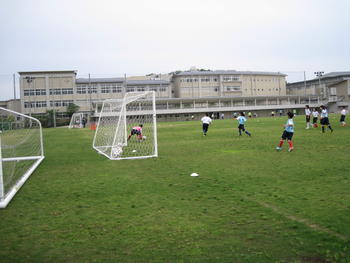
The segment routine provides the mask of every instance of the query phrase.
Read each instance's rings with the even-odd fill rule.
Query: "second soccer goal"
[[[99,117],[93,142],[93,148],[103,155],[112,160],[149,158],[158,156],[157,141],[156,116],[155,96],[154,91],[138,92],[126,93],[123,99],[116,99],[104,100]]]

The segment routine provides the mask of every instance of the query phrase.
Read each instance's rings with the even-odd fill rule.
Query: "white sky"
[[[139,1],[97,0],[0,0],[0,100],[13,98],[12,74],[21,71],[50,70],[78,70],[78,77],[85,77],[89,72],[94,77],[117,77],[126,75],[142,75],[154,72],[166,73],[177,70],[188,70],[192,65],[198,68],[270,71],[279,71],[288,74],[288,81],[302,80],[304,70],[308,79],[313,77],[313,71],[350,71],[350,33],[349,0],[222,0],[179,0],[175,1],[159,0]]]

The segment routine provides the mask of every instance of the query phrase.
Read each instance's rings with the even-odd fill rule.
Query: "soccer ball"
[[[142,139],[145,140],[148,138],[146,136],[142,136]]]

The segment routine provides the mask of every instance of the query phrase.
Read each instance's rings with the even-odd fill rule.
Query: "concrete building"
[[[123,78],[76,78],[76,71],[71,70],[67,71],[49,71],[27,72],[19,72],[20,77],[21,111],[26,114],[37,114],[35,115],[45,114],[47,110],[55,110],[58,118],[67,118],[66,109],[69,104],[73,103],[79,106],[79,111],[84,112],[92,112],[96,104],[106,99],[115,98],[122,98],[126,92],[155,90],[157,98],[167,98],[171,97],[171,91],[170,82],[166,80],[153,80],[149,79],[141,80],[130,80]]]
[[[0,102],[0,107],[8,109],[13,111],[20,112],[21,112],[21,104],[20,99],[11,99],[13,100],[1,101]]]
[[[297,82],[287,84],[287,94],[297,96],[319,96],[329,107],[330,111],[334,112],[338,112],[340,108],[344,106],[349,107],[350,103],[350,72],[349,71],[345,72],[331,72],[323,75],[315,79]]]
[[[216,117],[222,116],[232,117],[233,112],[244,111],[255,111],[260,116],[270,115],[271,111],[284,113],[290,109],[303,109],[306,103],[314,107],[327,103],[320,95],[312,94],[286,95],[286,88],[285,75],[281,73],[267,72],[223,70],[209,71],[201,71],[195,70],[174,73],[168,81],[164,75],[150,74],[145,77],[119,78],[76,78],[77,72],[73,70],[65,71],[50,71],[20,72],[21,111],[26,114],[45,115],[48,110],[55,110],[57,120],[69,118],[66,112],[68,104],[73,103],[79,106],[79,112],[84,112],[96,118],[99,114],[100,106],[105,99],[122,98],[126,92],[136,92],[152,90],[156,92],[157,119],[162,120],[180,120],[197,118],[208,111]],[[341,93],[348,83],[339,82],[333,82],[334,87],[340,87]]]
[[[282,96],[286,95],[286,83],[285,79],[286,75],[281,73],[271,72],[241,71],[230,70],[200,71],[195,70],[178,73],[173,75],[172,81],[174,84],[175,97],[182,98],[192,98],[215,97],[226,97],[249,96]]]

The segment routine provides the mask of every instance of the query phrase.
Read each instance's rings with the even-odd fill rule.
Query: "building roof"
[[[125,81],[125,79],[123,78],[90,78],[90,80],[87,78],[80,78],[76,79],[76,84],[80,84],[99,83],[120,83]],[[162,84],[167,85],[171,82],[164,80],[126,80],[127,85],[158,85]]]
[[[350,77],[350,71],[346,71],[342,72],[333,72],[327,73],[321,76],[320,79],[323,80],[327,79],[338,78],[343,77],[343,79],[347,79],[347,77]],[[294,85],[303,84],[306,82],[307,83],[311,83],[320,81],[319,80],[318,76],[317,78],[312,79],[304,81],[300,81],[287,83],[287,88],[293,88]]]
[[[89,78],[77,78],[76,80],[76,84],[80,84],[97,83],[110,83],[123,82],[124,80],[124,78]]]
[[[127,80],[127,84],[130,85],[155,85],[159,84],[158,85],[162,84],[166,85],[170,83],[169,81],[165,80]]]
[[[19,75],[34,74],[49,74],[66,73],[71,73],[75,74],[78,72],[75,70],[60,70],[58,71],[26,71],[18,72]]]
[[[321,80],[322,78],[335,77],[350,76],[350,71],[345,71],[341,72],[333,72],[327,73],[323,75],[322,74]]]
[[[246,71],[226,70],[216,70],[210,71],[212,70],[208,71],[187,71],[176,74],[173,76],[183,76],[202,75],[260,75],[279,76],[286,76],[288,75],[278,72],[271,72],[251,71]]]

